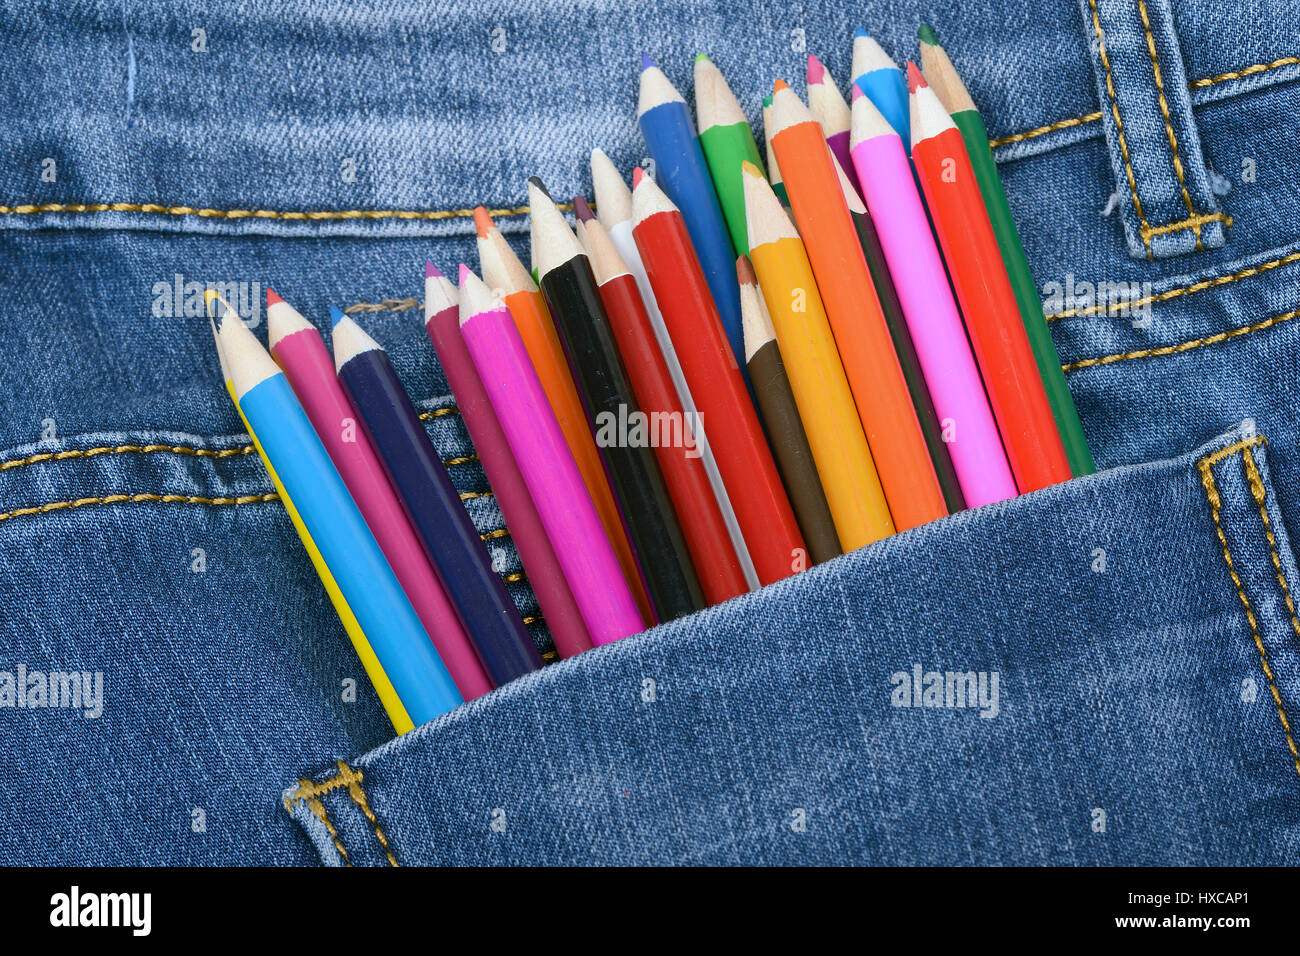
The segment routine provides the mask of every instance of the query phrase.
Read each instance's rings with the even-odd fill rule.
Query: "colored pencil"
[[[771,142],[771,110],[772,98],[769,94],[763,98],[762,103],[765,149],[768,179],[781,204],[788,210],[789,206],[789,200]]]
[[[482,206],[474,211],[479,259],[484,281],[501,295],[513,319],[601,520],[605,533],[617,555],[624,578],[637,601],[645,625],[654,621],[651,608],[580,399],[544,298],[533,278]]]
[[[907,79],[904,73],[895,62],[865,30],[857,29],[853,44],[852,67],[853,84],[869,97],[890,125],[900,136],[903,143],[910,144],[910,121]]]
[[[773,193],[750,168],[745,175],[753,271],[757,274],[807,436],[843,549],[850,551],[895,532],[895,526],[864,431],[804,245]]]
[[[984,203],[961,134],[914,64],[908,63],[912,116],[912,159],[919,178],[1013,475],[1022,494],[1069,479],[1072,473]]]
[[[588,645],[608,643],[642,630],[641,616],[614,554],[510,313],[479,278],[462,264],[460,274],[459,336],[496,411],[496,420],[529,493],[561,569],[584,622],[582,635]]]
[[[632,191],[608,157],[600,149],[593,149],[591,156],[591,173],[599,211],[599,221],[634,277],[649,317],[660,352],[667,367],[683,411],[697,425],[695,437],[703,466],[749,589],[754,590],[761,586],[708,436],[708,428],[698,410],[657,302],[633,235]]]
[[[530,197],[532,241],[541,284],[600,449],[631,542],[658,619],[666,622],[704,607],[704,600],[679,522],[673,510],[652,449],[629,442],[622,428],[639,409],[615,344],[609,322],[587,256],[556,206],[535,181],[530,180]]]
[[[694,70],[696,110],[700,141],[731,239],[734,254],[743,254],[747,242],[743,192],[739,171],[742,162],[750,162],[759,169],[763,168],[754,136],[744,112],[723,75],[704,53],[696,55]]]
[[[369,437],[400,500],[461,619],[491,680],[498,686],[541,667],[541,658],[488,554],[418,416],[382,348],[352,320],[333,308],[333,352],[340,382],[362,428]]]
[[[460,309],[456,288],[429,261],[425,266],[425,326],[485,474],[513,540],[558,654],[567,658],[592,647],[592,641],[548,533],[500,421],[461,334]],[[512,321],[503,303],[501,307],[508,321]]]
[[[279,367],[233,310],[227,308],[220,324],[220,340],[238,406],[282,484],[370,646],[412,721],[420,725],[460,705],[462,698],[417,615]]]
[[[982,117],[932,28],[924,25],[920,28],[921,71],[960,131],[968,152],[1015,296],[1022,319],[1074,476],[1094,473],[1095,467],[1079,417],[1064,376],[1060,359],[1045,318],[1041,301],[992,151],[988,132]]]
[[[966,509],[966,504],[924,376],[874,221],[858,192],[836,159],[836,170],[863,254],[866,260],[898,361],[948,512],[953,513]]]
[[[664,190],[682,212],[691,240],[739,369],[743,367],[744,345],[732,243],[701,145],[685,101],[650,57],[643,55],[639,86],[638,123]]]
[[[634,174],[633,199],[634,221],[633,234],[665,322],[706,428],[760,581],[764,584],[786,577],[806,564],[807,551],[754,407],[727,341],[680,211],[639,167]]]
[[[868,97],[855,88],[853,101],[851,150],[874,222],[878,225],[880,244],[938,417],[949,433],[948,450],[966,505],[973,507],[1012,497],[1017,493],[984,388],[925,213],[905,147],[900,138]]]
[[[398,696],[339,586],[292,500],[239,404],[216,324],[211,315],[214,300],[221,303],[224,311],[233,312],[214,290],[205,291],[205,306],[209,312],[209,321],[227,394],[240,417],[303,546],[349,638],[387,716],[399,735],[413,729],[414,723]]]
[[[737,262],[746,339],[747,362],[777,463],[813,563],[820,563],[843,553],[836,527],[783,361],[769,315],[748,257],[740,256]]]
[[[468,701],[493,689],[466,633],[394,492],[370,442],[357,425],[335,374],[334,363],[318,330],[271,289],[266,290],[268,347],[283,371],[331,459],[463,697]]]
[[[635,280],[598,220],[594,218],[583,196],[573,202],[582,227],[580,234],[640,410],[649,418],[655,453],[708,604],[718,604],[749,590],[698,451],[695,420],[687,418],[660,350],[645,306]]]
[[[896,528],[903,531],[946,515],[948,511],[890,335],[842,190],[835,166],[816,119],[783,80],[776,83],[772,112],[773,145],[782,166],[795,223],[803,239]]]
[[[851,120],[850,108],[843,95],[819,59],[813,54],[808,55],[806,73],[809,108],[821,127],[828,145],[855,190],[860,189],[849,152],[849,140]]]

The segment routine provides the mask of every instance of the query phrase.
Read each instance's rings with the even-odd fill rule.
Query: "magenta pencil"
[[[425,295],[426,328],[488,481],[494,493],[559,655],[567,658],[594,646],[530,493],[460,331],[460,312],[456,289],[431,262],[426,262]]]
[[[1016,496],[1017,490],[966,333],[923,207],[903,142],[876,107],[855,85],[853,92],[851,154],[869,211],[878,231],[885,256],[959,482],[969,508]]]
[[[574,596],[593,642],[599,646],[641,631],[641,617],[557,421],[509,312],[464,264],[460,269],[462,336],[491,401]]]
[[[468,701],[486,693],[493,688],[438,577],[428,559],[364,431],[355,422],[353,412],[339,384],[332,359],[317,329],[273,291],[266,289],[269,346],[360,511],[462,696]]]
[[[858,175],[853,166],[850,155],[851,112],[849,105],[825,67],[815,55],[808,54],[806,74],[809,108],[817,119],[829,147],[856,191],[861,192]]]

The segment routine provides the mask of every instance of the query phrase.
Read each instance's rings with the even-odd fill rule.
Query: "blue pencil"
[[[494,571],[482,538],[477,531],[383,349],[351,319],[332,307],[334,355],[339,379],[364,431],[370,438],[409,517],[493,683],[500,686],[542,666],[542,660],[498,574]]]
[[[285,377],[267,351],[233,311],[224,312],[218,339],[238,405],[289,499],[403,706],[416,726],[422,724],[462,704],[462,698],[407,597]]]
[[[853,81],[872,102],[907,146],[911,143],[910,132],[909,94],[905,74],[874,39],[860,28],[855,32],[852,61]]]
[[[643,54],[638,107],[638,122],[655,167],[655,180],[681,212],[740,370],[748,385],[739,289],[735,268],[735,258],[724,216],[712,182],[711,175],[686,102],[650,57]]]

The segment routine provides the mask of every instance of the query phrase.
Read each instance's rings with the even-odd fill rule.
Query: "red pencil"
[[[665,361],[659,349],[645,304],[632,274],[583,197],[575,197],[574,205],[580,237],[586,250],[640,411],[646,416],[645,431],[652,444],[708,604],[717,604],[748,591],[744,575],[704,468],[698,443],[699,423],[687,419]]]
[[[1024,493],[1071,479],[1072,473],[1004,264],[961,133],[914,63],[908,63],[908,80],[911,98],[912,156],[1004,446],[1019,492]]]
[[[760,581],[765,585],[809,566],[807,552],[792,509],[690,239],[680,211],[640,168],[635,171],[633,192],[634,236],[659,306],[698,409]]]

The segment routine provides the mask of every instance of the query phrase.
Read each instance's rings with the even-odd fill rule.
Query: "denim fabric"
[[[312,570],[222,388],[199,299],[203,282],[233,283],[258,331],[268,285],[324,327],[329,303],[350,308],[389,351],[446,461],[542,649],[550,640],[460,421],[428,343],[418,310],[423,260],[475,262],[469,208],[485,201],[518,243],[526,175],[539,174],[560,196],[589,189],[587,150],[600,144],[624,170],[645,155],[634,122],[638,53],[651,52],[689,99],[692,54],[707,49],[754,120],[775,75],[798,81],[807,51],[846,77],[853,27],[866,26],[896,58],[912,58],[924,4],[806,4],[794,11],[746,0],[593,5],[210,3],[171,0],[156,5],[0,1],[0,84],[0,580],[0,670],[102,672],[104,713],[0,706],[0,863],[283,863],[399,861],[1279,861],[1295,849],[1299,781],[1272,689],[1296,726],[1296,641],[1284,592],[1298,586],[1290,545],[1300,507],[1293,373],[1300,361],[1300,147],[1277,130],[1300,109],[1300,61],[1287,0],[1226,14],[1201,0],[1146,3],[1161,61],[1181,54],[1187,101],[1165,81],[1172,119],[1195,127],[1218,208],[1234,219],[1221,244],[1171,257],[1133,258],[1117,179],[1086,20],[1077,4],[968,4],[945,8],[941,36],[985,115],[1037,281],[1072,289],[1047,311],[1099,467],[1129,466],[900,536],[723,607],[546,669],[396,741]],[[912,667],[1001,673],[1000,715],[889,707],[889,675]],[[1238,450],[1211,465],[1220,523],[1192,450],[1248,419],[1269,444]],[[1105,282],[1137,286],[1141,315],[1107,313],[1079,290]],[[1136,70],[1119,92],[1151,104],[1153,78]],[[1092,833],[1096,809],[1107,811],[1107,834]]]

